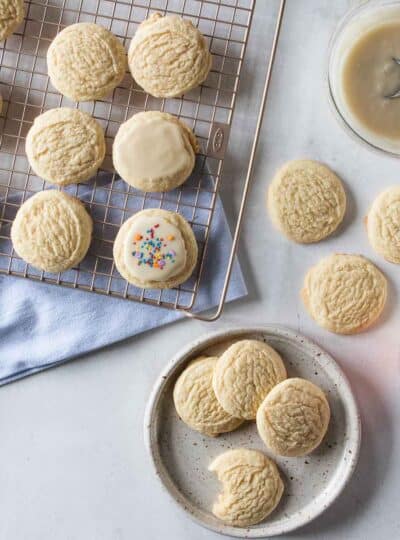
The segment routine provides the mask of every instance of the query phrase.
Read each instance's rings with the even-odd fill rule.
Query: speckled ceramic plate
[[[223,534],[249,538],[267,537],[285,533],[306,524],[318,516],[336,499],[353,473],[358,457],[360,441],[360,422],[356,404],[347,379],[332,357],[306,338],[286,328],[273,326],[225,330],[206,336],[187,347],[176,355],[161,375],[150,397],[145,419],[145,436],[153,464],[160,481],[174,499],[195,521],[208,528]],[[204,436],[188,428],[178,417],[173,404],[172,391],[175,380],[190,360],[202,354],[218,354],[234,341],[245,338],[259,339],[268,343],[282,355],[289,375],[307,378],[321,387],[325,392],[330,404],[332,415],[328,432],[321,446],[310,455],[302,458],[273,458],[277,462],[285,483],[285,492],[278,507],[264,522],[246,529],[226,525],[212,515],[211,508],[221,488],[216,476],[207,470],[209,463],[218,455],[228,449],[239,447],[258,449],[270,454],[258,436],[255,422],[246,423],[236,431],[213,438]]]

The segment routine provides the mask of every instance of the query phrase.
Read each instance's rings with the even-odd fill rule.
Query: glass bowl
[[[361,142],[375,149],[396,157],[400,157],[400,125],[399,129],[399,139],[388,138],[378,135],[363,125],[347,106],[342,87],[342,80],[343,68],[348,54],[360,36],[371,29],[387,22],[392,22],[398,19],[400,25],[400,1],[386,0],[369,0],[348,11],[339,23],[331,39],[329,47],[328,80],[329,98],[335,112],[341,123],[351,135]]]

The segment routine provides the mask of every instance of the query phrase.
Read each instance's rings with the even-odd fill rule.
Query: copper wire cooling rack
[[[0,50],[0,86],[4,102],[0,122],[0,272],[40,281],[185,311],[190,316],[214,321],[222,312],[237,245],[271,71],[285,1],[281,0],[257,127],[229,262],[218,308],[212,316],[204,317],[196,316],[196,296],[202,281],[205,256],[221,178],[222,169],[254,7],[254,0],[30,0],[25,2],[26,12],[25,20],[16,33],[4,42]],[[213,56],[213,67],[205,83],[179,99],[157,99],[148,95],[134,83],[129,73],[108,99],[78,104],[60,95],[51,84],[47,75],[46,51],[53,38],[67,25],[78,22],[95,22],[111,30],[127,47],[138,25],[154,11],[180,15],[193,21],[207,39]],[[59,106],[76,107],[91,113],[102,125],[106,133],[107,155],[101,170],[89,183],[69,186],[65,190],[81,199],[89,209],[94,221],[94,237],[89,253],[78,267],[63,273],[52,274],[37,270],[20,259],[12,248],[10,229],[17,210],[25,200],[38,191],[51,187],[30,169],[24,150],[26,135],[35,117],[46,110]],[[111,156],[112,141],[120,124],[133,114],[146,110],[162,110],[176,115],[193,128],[201,146],[194,173],[181,188],[167,193],[143,193],[127,185],[113,171]],[[113,242],[120,225],[136,211],[152,207],[177,211],[187,218],[195,233],[199,246],[199,264],[191,279],[176,289],[170,290],[139,289],[127,283],[116,270],[112,255]]]

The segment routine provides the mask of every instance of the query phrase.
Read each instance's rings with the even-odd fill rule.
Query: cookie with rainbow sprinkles
[[[115,240],[113,253],[116,266],[121,275],[130,283],[142,288],[150,288],[161,289],[175,287],[188,279],[194,270],[197,261],[198,251],[197,243],[191,227],[185,219],[177,213],[159,209],[147,209],[139,212],[124,222],[119,231]]]

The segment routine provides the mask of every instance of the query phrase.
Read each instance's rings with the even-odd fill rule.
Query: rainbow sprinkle
[[[167,240],[157,235],[156,230],[159,226],[159,224],[155,224],[151,228],[146,230],[146,235],[142,235],[139,233],[135,234],[133,243],[135,248],[132,252],[132,256],[136,258],[138,266],[146,265],[152,268],[158,268],[162,271],[168,262],[175,263],[176,261],[176,252],[172,248],[167,251],[163,251],[162,248],[168,248],[167,241],[168,240],[174,240],[174,236],[169,236]]]

